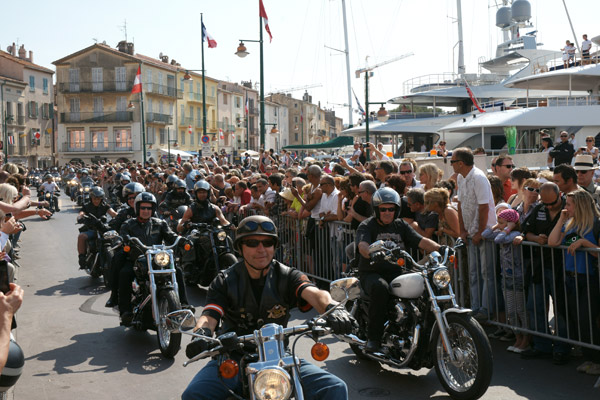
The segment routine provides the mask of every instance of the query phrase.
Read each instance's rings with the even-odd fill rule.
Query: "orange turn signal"
[[[405,265],[405,259],[403,258],[399,258],[396,263],[397,263],[397,265],[402,267],[403,266]]]
[[[184,246],[184,250],[187,251],[189,251],[191,249],[191,245],[188,243],[187,242]]]
[[[312,346],[311,351],[311,356],[317,361],[322,361],[326,360],[329,356],[330,352],[328,347],[325,343],[317,342]]]
[[[238,363],[236,361],[229,359],[227,359],[221,363],[219,367],[219,372],[221,376],[222,377],[226,379],[231,379],[238,375],[239,369]]]
[[[123,247],[124,252],[130,252],[131,249],[129,245],[128,247],[127,245]]]
[[[449,261],[450,263],[454,263],[455,259],[455,255],[450,255],[449,257]]]

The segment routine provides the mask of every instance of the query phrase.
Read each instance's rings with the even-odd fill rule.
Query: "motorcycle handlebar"
[[[144,244],[136,237],[133,237],[127,236],[123,238],[125,242],[129,241],[134,243],[139,247],[147,251],[147,250],[151,250],[154,246],[148,246]],[[179,235],[172,245],[168,246],[163,246],[164,251],[165,250],[169,250],[177,246],[180,241],[183,238]]]

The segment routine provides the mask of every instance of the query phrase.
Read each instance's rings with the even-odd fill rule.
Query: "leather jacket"
[[[123,224],[128,220],[135,217],[135,210],[127,205],[122,206],[124,207],[119,208],[116,215],[109,223],[110,228],[119,232]]]
[[[178,236],[169,227],[166,221],[164,221],[158,218],[152,217],[146,222],[142,223],[136,218],[132,218],[123,223],[121,227],[120,234],[124,239],[126,236],[138,238],[143,244],[147,246],[163,244],[163,241],[169,245],[175,242]],[[131,246],[131,250],[128,254],[129,260],[134,260],[138,257],[143,254],[136,246]]]
[[[173,191],[169,191],[166,195],[164,201],[160,203],[159,209],[162,211],[171,210],[175,209],[180,206],[185,205],[189,206],[192,202],[191,196],[186,192],[182,195],[178,195]]]
[[[190,219],[192,223],[211,223],[217,215],[215,210],[216,206],[206,200],[205,204],[201,204],[198,202],[194,202],[190,207],[193,213],[191,219]]]

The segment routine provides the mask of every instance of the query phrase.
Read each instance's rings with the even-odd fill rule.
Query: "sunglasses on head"
[[[277,241],[271,238],[269,238],[264,240],[253,239],[249,239],[242,241],[242,245],[244,245],[251,248],[255,248],[259,246],[259,244],[262,244],[264,248],[273,247],[275,246],[276,242]]]
[[[527,191],[539,193],[541,191],[537,188],[529,187],[530,186],[525,186],[524,189],[529,190]]]
[[[264,232],[271,233],[275,233],[276,231],[275,225],[271,221],[266,221],[258,223],[254,221],[249,221],[237,229],[237,234],[257,232],[259,225]]]
[[[394,212],[396,211],[396,207],[379,207],[379,211],[382,212]]]

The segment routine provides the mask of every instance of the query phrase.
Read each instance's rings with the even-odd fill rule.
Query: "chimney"
[[[11,48],[11,55],[15,56],[16,58],[16,54],[17,48],[16,50],[16,45],[13,41]]]
[[[32,64],[33,62],[33,53],[30,49],[29,54],[29,60]]]
[[[127,53],[127,42],[125,41],[121,41],[117,44],[117,48],[119,52]]]
[[[26,51],[24,47],[24,45],[21,45],[18,52],[18,57],[21,59],[26,59]]]
[[[134,55],[134,43],[130,42],[128,42],[127,45],[127,53],[130,55]]]

